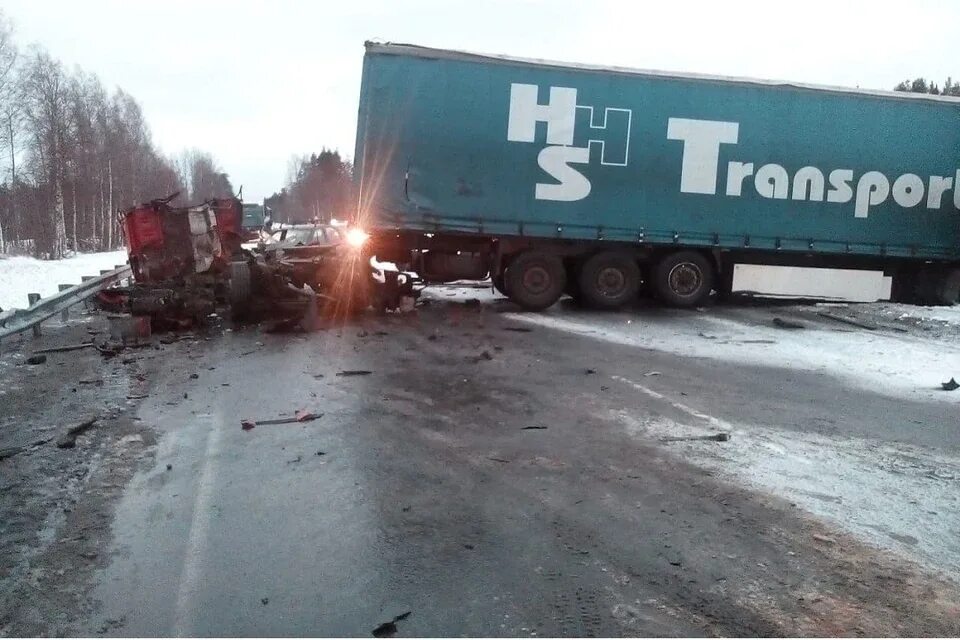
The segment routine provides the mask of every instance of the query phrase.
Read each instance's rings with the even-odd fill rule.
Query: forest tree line
[[[120,87],[110,92],[95,74],[76,69],[71,72],[39,46],[18,49],[11,24],[0,12],[0,230],[0,253],[15,252],[56,259],[72,251],[110,250],[123,246],[117,213],[137,203],[180,192],[178,203],[199,203],[206,199],[233,194],[229,179],[207,152],[186,150],[176,158],[165,157],[153,144],[140,104]]]
[[[332,219],[346,219],[354,202],[352,176],[353,168],[351,163],[341,157],[338,151],[324,148],[317,154],[292,158],[288,169],[287,186],[265,199],[264,204],[270,210],[273,221],[289,223],[305,223],[313,221],[328,222]]]

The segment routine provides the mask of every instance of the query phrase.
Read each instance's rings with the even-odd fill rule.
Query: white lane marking
[[[733,426],[727,422],[710,415],[703,413],[684,404],[671,399],[656,391],[622,376],[616,375],[612,375],[611,379],[627,384],[636,390],[656,399],[665,402],[681,412],[698,419],[706,422],[717,429],[729,432],[733,432]]]
[[[220,452],[221,430],[218,426],[222,423],[221,415],[207,416],[208,424],[201,424],[196,427],[207,431],[206,447],[203,453],[203,468],[197,484],[189,535],[186,547],[179,584],[174,615],[174,636],[180,637],[197,635],[192,632],[193,612],[201,574],[200,566],[205,548],[211,521],[211,503],[216,475],[216,461]]]

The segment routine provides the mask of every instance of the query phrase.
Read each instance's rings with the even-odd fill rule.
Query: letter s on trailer
[[[812,86],[788,83],[565,64],[402,45],[366,43],[355,155],[359,221],[372,233],[371,246],[379,258],[416,269],[428,282],[490,276],[501,291],[530,310],[550,306],[565,292],[594,307],[616,308],[637,294],[642,280],[667,303],[697,305],[713,290],[728,291],[736,263],[880,270],[893,277],[893,298],[928,303],[956,301],[960,289],[960,98]]]

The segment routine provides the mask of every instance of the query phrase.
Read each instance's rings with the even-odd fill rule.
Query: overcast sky
[[[714,0],[615,1],[599,0],[373,0],[321,1],[83,0],[1,0],[0,5],[14,23],[18,44],[39,43],[69,67],[76,65],[98,74],[107,86],[121,86],[141,102],[158,147],[169,154],[191,146],[212,152],[237,186],[243,184],[245,201],[258,201],[283,186],[290,157],[331,146],[352,157],[364,40],[372,39],[579,62],[888,89],[902,79],[923,75],[941,84],[947,76],[960,77],[960,1],[800,0],[794,2]]]

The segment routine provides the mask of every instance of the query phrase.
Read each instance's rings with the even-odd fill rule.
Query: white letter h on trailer
[[[574,130],[576,115],[577,90],[573,88],[557,87],[550,87],[550,102],[544,106],[538,103],[538,85],[515,83],[511,85],[510,106],[507,137],[509,141],[535,143],[536,122],[545,122],[547,126],[546,142],[550,145],[572,145],[574,140]]]

